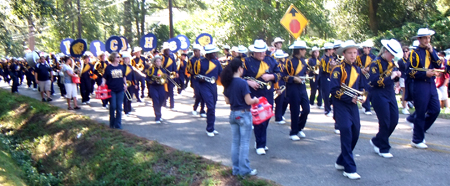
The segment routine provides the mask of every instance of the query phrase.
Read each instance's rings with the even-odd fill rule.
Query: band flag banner
[[[287,10],[285,14],[280,21],[280,22],[287,31],[296,39],[299,37],[306,26],[308,22],[308,21],[304,15],[292,4],[291,4],[289,8]]]

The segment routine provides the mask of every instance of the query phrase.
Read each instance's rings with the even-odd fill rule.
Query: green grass
[[[13,141],[13,149],[31,157],[30,162],[40,175],[50,175],[59,179],[58,185],[118,185],[122,186],[131,185],[270,185],[276,185],[276,183],[254,177],[247,177],[243,178],[232,176],[229,168],[191,153],[179,151],[156,142],[141,138],[120,130],[113,130],[104,125],[94,121],[86,117],[70,113],[55,107],[24,96],[12,95],[4,90],[0,90],[0,116],[0,131]],[[27,180],[46,179],[42,176]],[[11,174],[20,176],[20,172],[11,172]],[[77,138],[80,133],[81,137]]]
[[[23,179],[22,178],[24,177],[24,173],[20,168],[14,161],[11,156],[6,145],[0,143],[0,185],[9,186],[22,186],[26,185]]]

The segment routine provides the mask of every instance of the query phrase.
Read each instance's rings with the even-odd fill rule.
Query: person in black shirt
[[[241,79],[241,77],[244,71],[243,62],[239,59],[235,58],[227,65],[221,74],[220,77],[224,90],[225,100],[227,104],[230,104],[230,109],[231,111],[229,119],[232,131],[232,151],[231,149],[233,167],[232,174],[235,175],[256,175],[257,173],[256,169],[251,169],[249,163],[248,157],[249,151],[249,146],[252,130],[252,115],[250,111],[251,105],[259,103],[259,98],[251,98],[249,86],[245,80]]]
[[[90,104],[90,95],[92,87],[91,75],[93,74],[93,64],[92,66],[89,62],[90,60],[89,55],[84,55],[82,58],[83,62],[80,78],[80,83],[81,81],[80,87],[80,91],[82,98],[82,103],[83,105],[88,104]]]
[[[110,108],[109,106],[110,114],[110,128],[122,129],[121,122],[122,107],[124,96],[124,92],[127,88],[126,83],[125,70],[123,66],[119,64],[120,60],[120,56],[117,52],[113,52],[109,57],[111,64],[106,67],[103,77],[102,86],[107,85],[111,91]]]
[[[52,101],[51,97],[50,96],[51,80],[53,80],[53,75],[51,72],[52,69],[50,67],[46,62],[44,56],[40,56],[39,62],[36,66],[35,73],[35,78],[37,83],[38,83],[41,94],[42,100],[43,102],[48,101]],[[45,99],[44,94],[45,93],[46,93],[47,99]]]
[[[19,76],[20,66],[16,60],[17,59],[12,59],[10,69],[10,76],[13,82],[11,90],[12,93],[18,93],[19,80]]]

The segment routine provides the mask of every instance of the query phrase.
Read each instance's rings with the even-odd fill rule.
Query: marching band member
[[[187,87],[184,86],[186,85],[185,82],[186,76],[188,76],[187,70],[186,69],[187,63],[186,61],[187,55],[185,52],[181,53],[181,54],[177,71],[179,72],[179,78],[178,76],[177,80],[182,89],[178,88],[178,94],[181,94],[182,90],[183,90]]]
[[[357,57],[357,63],[360,67],[362,72],[365,77],[366,78],[361,78],[365,86],[364,88],[367,92],[370,88],[368,84],[368,77],[370,77],[370,75],[369,68],[372,62],[376,57],[376,56],[371,53],[371,50],[373,46],[373,43],[370,39],[362,43],[363,50],[363,54]],[[362,104],[362,107],[365,109],[364,112],[367,115],[372,115],[370,103],[370,91],[369,93],[369,97],[367,101]]]
[[[194,56],[190,59],[187,65],[187,69],[188,71],[191,75],[191,85],[194,91],[194,95],[195,99],[192,113],[195,117],[198,114],[197,109],[200,103],[200,116],[204,118],[207,116],[205,110],[204,111],[205,104],[204,100],[199,95],[199,89],[197,88],[198,82],[194,77],[195,73],[194,72],[194,64],[199,60],[204,59],[201,55],[202,46],[198,44],[194,44],[193,47]]]
[[[344,87],[348,87],[355,90],[362,90],[364,85],[362,84],[360,68],[355,64],[358,46],[352,39],[342,44],[342,47],[337,50],[337,55],[344,55],[344,62],[340,65],[334,68],[331,73],[331,91],[333,102],[335,115],[334,117],[340,130],[341,152],[335,164],[335,168],[339,170],[344,170],[343,175],[351,179],[360,179],[360,175],[357,173],[355,161],[354,161],[352,152],[355,147],[359,137],[360,131],[360,118],[357,103],[358,100],[357,95],[349,95],[345,92],[351,92],[343,90]]]
[[[20,66],[18,63],[19,62],[15,59],[12,59],[11,61],[11,65],[9,71],[10,69],[10,76],[13,82],[11,90],[12,93],[18,93],[19,80]]]
[[[222,71],[222,67],[220,63],[216,58],[216,54],[219,50],[216,46],[212,45],[207,45],[204,47],[205,53],[205,57],[195,62],[193,67],[194,69],[194,78],[199,83],[195,86],[198,90],[198,94],[205,103],[207,107],[207,123],[206,132],[209,137],[213,137],[219,133],[214,129],[215,119],[215,110],[217,99],[217,83],[221,83],[220,82],[219,76]]]
[[[306,90],[305,80],[307,69],[307,64],[304,57],[305,57],[307,46],[304,41],[296,41],[288,48],[293,50],[293,57],[286,61],[284,76],[283,78],[286,83],[286,94],[289,100],[290,109],[291,113],[291,130],[289,135],[291,140],[296,141],[300,140],[300,137],[304,138],[306,136],[303,130],[305,126],[308,115],[310,111],[310,107],[308,97]],[[302,109],[300,112],[300,105]]]
[[[333,57],[334,49],[333,51],[334,46],[333,43],[325,43],[323,49],[324,47],[325,52],[321,59],[321,64],[319,74],[319,80],[320,94],[323,96],[325,115],[332,118],[333,114],[331,111],[330,88],[330,75],[334,61]],[[336,126],[335,129],[337,129]]]
[[[279,68],[274,59],[270,57],[265,54],[268,49],[267,44],[262,40],[257,39],[249,48],[253,55],[250,57],[245,58],[244,67],[244,71],[243,78],[252,78],[247,80],[247,82],[251,88],[251,97],[259,97],[264,96],[272,106],[274,102],[273,95],[273,86],[261,86],[262,84],[252,80],[253,78],[267,85],[275,83],[279,81],[281,77]],[[268,149],[266,145],[267,139],[267,128],[270,120],[268,120],[258,125],[254,125],[254,131],[256,142],[256,153],[259,155],[264,155]]]
[[[223,52],[224,54],[223,61],[220,61],[222,66],[224,67],[224,66],[228,65],[228,64],[231,60],[232,59],[232,55],[230,51],[230,46],[225,44],[223,47]]]
[[[106,68],[109,64],[110,63],[106,60],[106,56],[105,52],[101,51],[101,52],[97,54],[99,59],[99,61],[95,64],[94,68],[94,72],[97,76],[97,86],[100,86],[102,83],[102,78],[99,77],[102,77]],[[102,102],[102,107],[106,109],[108,109],[108,102],[110,102],[110,98],[106,99],[103,99]]]
[[[162,49],[163,54],[162,59],[162,66],[167,72],[168,73],[173,73],[177,74],[177,67],[175,59],[173,55],[170,51],[169,48],[170,47],[168,42],[164,42]],[[174,104],[174,93],[173,89],[175,85],[171,82],[169,82],[168,85],[168,93],[166,97],[166,101],[168,98],[170,102],[170,108],[173,112],[174,111],[176,110]],[[171,74],[167,74],[168,76],[169,78]],[[163,105],[166,105],[166,102],[164,102]]]
[[[122,55],[125,71],[125,77],[127,80],[127,84],[126,82],[128,92],[130,93],[134,90],[133,89],[139,90],[138,89],[137,81],[135,77],[135,73],[133,71],[130,61],[131,55],[127,52]],[[131,104],[132,101],[127,98],[127,96],[124,96],[123,109],[126,116],[128,116],[132,109]]]
[[[68,106],[68,110],[70,110],[77,109],[75,110],[81,109],[77,104],[77,89],[76,84],[73,83],[72,78],[73,77],[77,77],[72,67],[74,62],[69,56],[67,56],[62,58],[62,60],[61,60],[63,64],[61,68],[61,71],[64,75],[64,84],[66,92],[66,98]],[[73,99],[73,103],[74,107],[71,107],[70,100]]]
[[[250,111],[251,105],[259,103],[259,98],[251,98],[249,86],[246,81],[241,78],[244,70],[242,61],[238,59],[233,59],[225,68],[220,75],[224,89],[225,102],[230,105],[230,109],[231,111],[229,119],[232,133],[232,143],[231,150],[233,167],[232,174],[235,175],[257,175],[257,169],[251,169],[250,166],[248,157],[249,151],[249,144],[251,136],[252,124],[252,115]]]
[[[112,52],[109,57],[111,64],[107,66],[104,72],[103,76],[102,87],[106,84],[111,91],[111,95],[109,111],[110,117],[110,128],[122,129],[121,120],[122,110],[122,106],[124,98],[124,90],[127,90],[126,82],[127,80],[125,76],[125,70],[123,66],[119,64],[120,60],[120,55],[116,52]]]
[[[234,58],[238,57],[238,52],[237,54],[238,48],[237,46],[233,46],[230,50],[232,58],[234,59]]]
[[[402,58],[398,60],[399,71],[401,72],[401,76],[399,80],[400,87],[402,91],[402,96],[401,100],[403,109],[402,108],[402,113],[406,115],[408,115],[410,114],[408,108],[407,102],[405,98],[406,97],[405,93],[406,81],[405,83],[406,77],[406,69],[408,65],[409,59],[408,61],[410,51],[408,46],[404,46],[402,50],[403,52],[403,56]]]
[[[277,50],[282,50],[282,43],[286,40],[281,39],[280,37],[276,37],[272,43],[271,44],[274,48],[275,46],[275,50],[271,53],[271,56],[273,56]]]
[[[395,56],[399,58],[403,56],[402,48],[399,42],[394,39],[389,40],[381,40],[383,47],[380,52],[379,57],[375,58],[370,67],[370,77],[368,80],[371,94],[370,98],[379,122],[379,132],[369,141],[374,148],[374,151],[382,157],[387,158],[392,158],[393,156],[389,151],[390,149],[389,138],[397,126],[399,117],[397,99],[396,101],[394,86],[394,79],[401,76],[401,72],[397,70],[394,71],[395,65],[393,60]]]
[[[42,100],[44,102],[48,101],[52,101],[50,93],[51,80],[53,80],[53,74],[51,73],[51,69],[49,65],[46,63],[45,58],[44,56],[40,56],[39,61],[40,62],[36,65],[35,78],[37,83],[38,83],[41,94]],[[46,93],[47,99],[44,98],[44,93]]]
[[[18,71],[19,86],[21,86],[23,82],[25,69],[24,64],[24,59],[22,58],[18,58],[17,60],[19,68]]]
[[[161,107],[162,107],[165,100],[167,90],[167,74],[168,74],[162,66],[162,59],[163,58],[158,55],[152,58],[152,62],[153,64],[147,74],[150,80],[149,81],[151,98],[153,103],[152,105],[154,110],[155,118],[155,122],[159,124],[160,123],[162,122],[161,113]]]
[[[283,117],[287,108],[289,101],[288,103],[288,98],[286,95],[286,91],[281,92],[281,90],[277,90],[277,98],[274,100],[275,104],[275,123],[280,124],[284,124],[286,123],[284,117]],[[279,67],[281,73],[285,72],[286,59],[289,55],[283,51],[281,50],[277,50],[273,55],[276,60],[278,63],[278,69]],[[279,78],[281,79],[278,82],[279,87],[285,86],[286,88],[286,83],[283,79]]]
[[[30,66],[31,65],[26,64],[25,68],[26,68],[25,76],[27,81],[28,88],[33,89],[31,90],[35,90],[37,89],[37,85],[35,80],[34,77],[34,67]],[[33,85],[33,87],[30,86]]]
[[[437,55],[430,42],[431,37],[435,32],[426,28],[420,28],[416,37],[420,44],[418,47],[411,51],[409,59],[410,65],[407,70],[409,77],[413,79],[413,90],[414,88],[413,97],[415,108],[415,115],[414,122],[413,137],[411,145],[414,147],[423,149],[428,147],[425,142],[425,133],[431,126],[439,115],[440,110],[436,86],[434,80],[435,71],[432,69],[440,68],[442,62]],[[421,68],[428,69],[427,71],[417,71]]]
[[[5,61],[2,67],[3,67],[3,72],[4,82],[8,83],[9,85],[10,83],[10,68],[9,70],[10,66],[10,59],[8,58],[6,58],[6,63]]]
[[[133,53],[134,57],[131,62],[131,65],[137,69],[143,71],[146,63],[147,64],[148,63],[146,58],[143,56],[141,56],[142,47],[134,47],[133,49]],[[137,99],[137,102],[142,102],[140,98],[145,98],[144,97],[145,83],[145,77],[141,77],[139,73],[134,71],[136,80],[138,82],[137,87],[138,87],[135,91],[131,92],[130,93],[135,95]],[[139,98],[139,90],[140,89],[141,93],[141,95]],[[140,83],[140,88],[139,89],[139,86]]]
[[[311,88],[309,101],[311,106],[315,104],[314,103],[316,99],[316,92],[318,92],[317,99],[317,104],[318,108],[322,108],[322,96],[320,93],[319,78],[319,74],[316,74],[315,69],[320,66],[320,62],[319,59],[320,53],[319,55],[320,48],[319,48],[315,46],[311,49],[310,54],[311,56],[308,61],[309,72],[308,75],[314,79],[310,79],[310,88]]]
[[[90,104],[90,96],[92,85],[91,76],[93,73],[93,67],[90,63],[90,59],[89,55],[84,55],[82,58],[83,62],[82,69],[80,77],[80,91],[82,99],[82,103],[83,105]]]
[[[244,63],[245,61],[246,56],[247,58],[246,52],[247,54],[248,50],[245,46],[241,45],[240,44],[237,48],[236,52],[237,56],[234,58],[238,58],[241,59]]]

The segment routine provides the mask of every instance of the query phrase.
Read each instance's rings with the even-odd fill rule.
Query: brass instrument
[[[280,88],[275,90],[273,94],[274,99],[275,99],[280,95],[286,90],[286,86],[284,85],[283,84]],[[280,94],[277,94],[278,89],[279,90],[281,91]]]
[[[318,75],[319,73],[319,65],[313,66],[313,67],[309,65],[307,67],[308,72],[309,71],[314,73],[312,74]]]
[[[446,71],[443,69],[433,69],[419,68],[410,68],[410,70],[422,71],[426,71],[425,72],[429,70],[432,70],[434,72],[439,72],[443,73]]]
[[[179,84],[174,81],[174,78],[176,78],[176,72],[172,72],[167,69],[168,68],[162,67],[164,69],[169,73],[169,76],[167,78],[168,80],[176,86],[178,86],[176,87],[180,89],[182,88]]]
[[[94,68],[101,76],[103,76],[105,69],[104,65],[102,65],[100,61],[99,61],[95,63]]]
[[[194,76],[198,79],[204,80],[209,83],[214,84],[216,81],[215,77],[208,77],[203,75],[197,74],[199,75]]]
[[[132,86],[132,82],[129,80],[127,80],[126,83],[127,87],[128,87]]]
[[[301,81],[302,79],[301,84],[305,84],[305,80],[310,79],[316,78],[312,76],[313,77],[305,76],[289,76],[292,77],[297,77],[301,79]]]
[[[136,67],[139,71],[143,71],[145,67],[146,66],[142,63],[138,63],[136,66]]]
[[[133,66],[131,66],[133,71],[134,71],[140,76],[143,78],[147,77],[146,76],[145,74],[140,71],[143,71],[144,68],[141,69],[143,70],[138,70],[140,69]]]
[[[162,85],[168,82],[166,82],[167,75],[165,74],[160,75],[162,76],[151,76],[151,80],[156,82],[157,84]]]
[[[245,77],[242,79],[250,80],[254,81],[260,85],[260,89],[263,89],[264,87],[268,90],[270,90],[271,86],[271,82],[268,82],[268,83],[255,79],[257,78],[251,77]]]
[[[368,92],[364,91],[359,91],[350,87],[344,83],[341,84],[341,89],[343,92],[345,94],[353,98],[354,97],[356,96],[358,101],[362,103],[364,103],[365,102],[367,98]]]
[[[74,65],[74,73],[78,74],[82,74],[81,73],[82,68],[80,63],[79,62],[75,62]]]
[[[125,91],[125,95],[128,100],[131,101],[132,101],[132,97],[129,91],[128,90],[127,88]],[[131,81],[127,80],[126,84],[125,84],[128,88],[129,86],[128,85],[132,86],[131,85]]]

